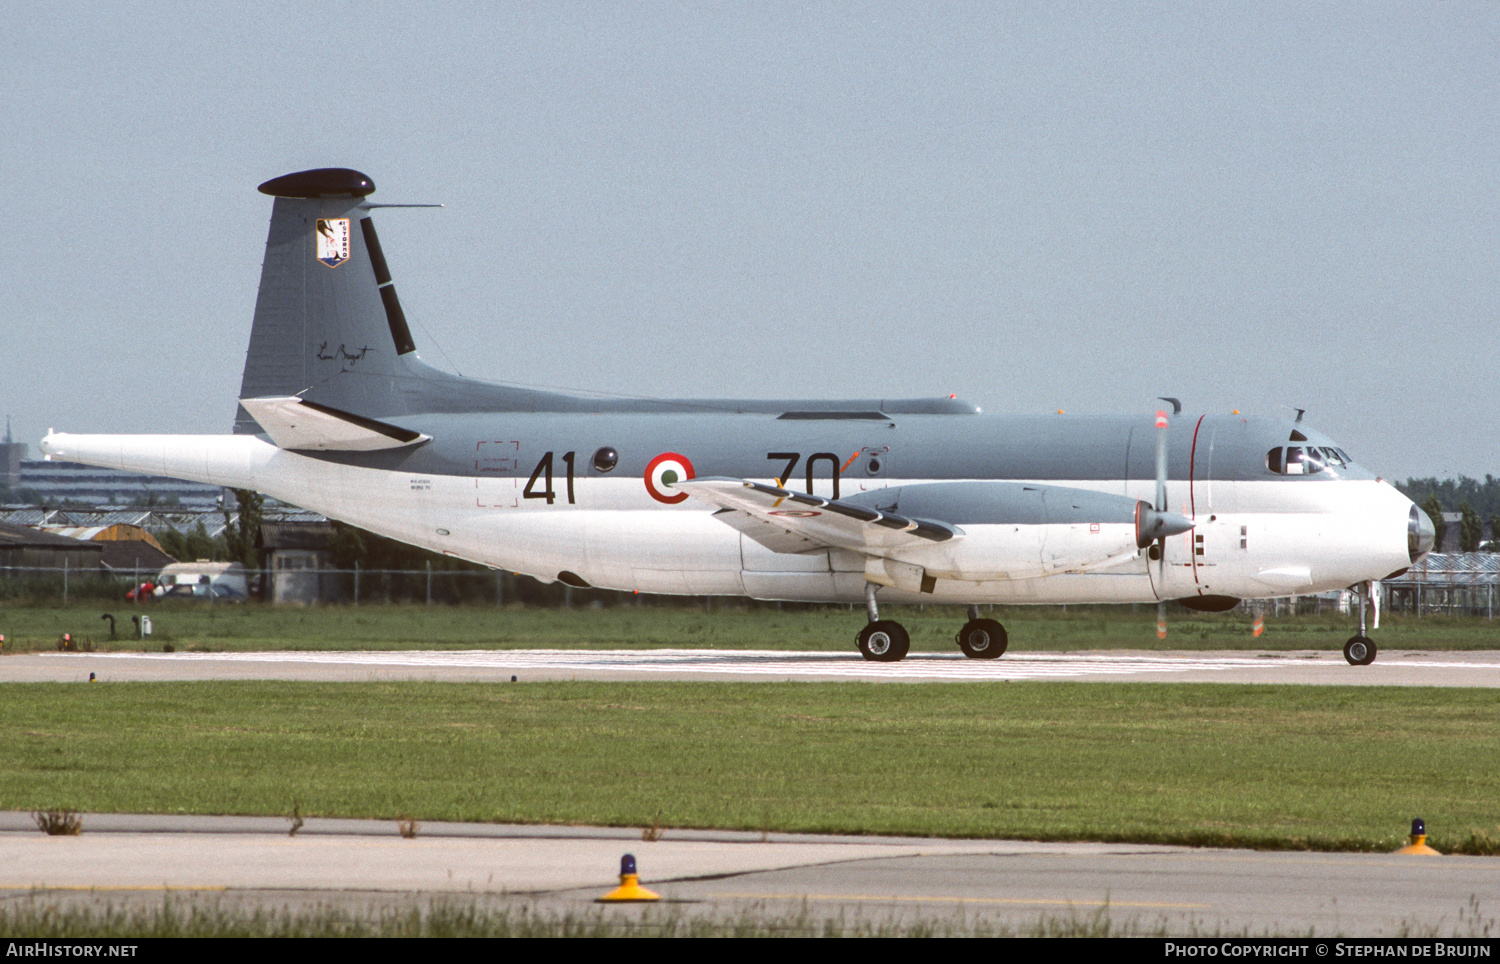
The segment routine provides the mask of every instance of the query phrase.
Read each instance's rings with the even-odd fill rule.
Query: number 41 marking
[[[554,490],[553,451],[548,451],[536,465],[523,491],[523,498],[528,499],[545,499],[548,505],[553,505],[556,498]],[[566,466],[566,491],[568,504],[575,504],[574,483],[574,472],[575,452],[569,451],[560,457]],[[536,487],[539,479],[543,480],[544,487],[543,491],[537,491]]]

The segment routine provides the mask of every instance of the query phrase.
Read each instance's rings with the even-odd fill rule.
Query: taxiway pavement
[[[402,839],[394,822],[308,819],[294,837],[287,818],[86,815],[79,837],[49,837],[39,833],[28,814],[0,812],[0,899],[140,903],[171,893],[271,908],[351,907],[366,911],[419,901],[462,899],[487,907],[524,906],[554,913],[593,912],[595,899],[617,884],[620,856],[635,854],[643,882],[682,912],[732,919],[741,914],[826,917],[846,921],[982,920],[1022,930],[1042,917],[1083,919],[1106,912],[1113,928],[1235,935],[1470,936],[1495,923],[1494,897],[1500,877],[1500,858],[1231,851],[1145,845],[821,836],[668,830],[649,843],[638,829],[452,824],[423,825],[415,838]],[[608,909],[638,918],[646,904]]]

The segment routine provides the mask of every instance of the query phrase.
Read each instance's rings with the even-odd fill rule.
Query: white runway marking
[[[1500,665],[1492,654],[1466,654],[1456,659],[1391,658],[1372,667],[1348,667],[1336,653],[1315,658],[1208,655],[1011,654],[994,661],[967,659],[958,654],[915,653],[896,664],[871,663],[852,653],[737,650],[654,649],[650,650],[506,650],[343,652],[104,653],[91,655],[98,659],[163,661],[183,666],[212,663],[271,668],[268,664],[395,670],[458,670],[497,673],[543,673],[552,678],[569,676],[646,678],[676,676],[776,679],[881,679],[895,681],[989,681],[1037,679],[1179,677],[1185,675],[1226,681],[1307,682],[1309,670],[1328,683],[1399,682],[1391,674],[1410,676],[1413,670],[1455,670],[1495,677],[1467,685],[1500,685]]]
[[[1098,674],[1121,675],[1259,666],[1269,661],[1252,659],[1167,659],[1107,656],[1032,655],[988,661],[969,660],[961,655],[920,653],[893,664],[871,663],[854,654],[828,652],[664,650],[615,651],[508,650],[363,652],[262,652],[189,654],[96,654],[137,659],[255,663],[300,663],[391,668],[516,669],[664,674],[696,673],[796,677],[866,677],[872,674],[906,679],[971,680],[1058,678]]]

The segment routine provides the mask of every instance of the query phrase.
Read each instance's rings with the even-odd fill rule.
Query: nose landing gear
[[[1366,604],[1371,595],[1372,587],[1371,582],[1364,582],[1355,587],[1359,595],[1359,632],[1347,641],[1343,650],[1346,661],[1351,665],[1361,666],[1373,663],[1377,654],[1377,645],[1367,636],[1366,611]]]

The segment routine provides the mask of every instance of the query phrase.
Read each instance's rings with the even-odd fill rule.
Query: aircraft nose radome
[[[1433,522],[1421,508],[1414,504],[1410,508],[1408,522],[1408,549],[1410,561],[1414,564],[1423,556],[1434,549],[1435,543],[1435,528]]]

